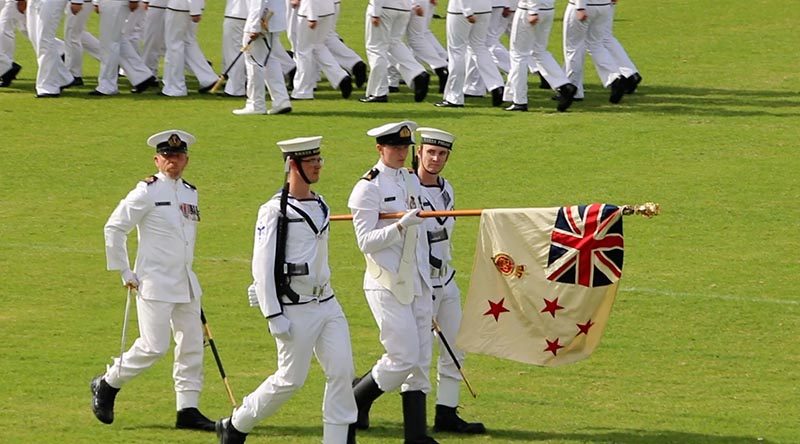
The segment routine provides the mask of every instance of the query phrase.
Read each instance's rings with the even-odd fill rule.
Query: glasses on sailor
[[[306,163],[314,165],[320,165],[320,166],[324,165],[324,158],[322,157],[315,157],[313,158],[309,158],[301,159],[301,163]]]

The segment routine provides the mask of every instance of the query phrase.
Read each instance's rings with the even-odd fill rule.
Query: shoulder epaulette
[[[148,186],[151,185],[157,181],[158,181],[158,177],[154,175],[152,175],[142,179],[143,183],[144,181]]]
[[[369,181],[373,180],[374,178],[378,176],[380,171],[376,168],[373,168],[368,172],[360,179],[363,179]]]
[[[191,189],[193,190],[197,190],[197,189],[194,185],[190,183],[185,180],[182,179],[183,182],[186,187]]]

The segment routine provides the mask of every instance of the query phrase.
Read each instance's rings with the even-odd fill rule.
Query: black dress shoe
[[[433,428],[434,432],[448,432],[462,434],[486,434],[485,426],[479,422],[470,423],[465,421],[457,415],[457,409],[454,407],[448,407],[443,405],[437,404],[434,426]]]
[[[537,73],[540,79],[539,88],[539,89],[543,89],[548,90],[552,89],[551,86],[547,80],[543,77],[541,73]]]
[[[383,95],[381,96],[368,96],[360,98],[359,101],[365,103],[384,103],[388,102],[388,97],[387,95]]]
[[[482,98],[485,96],[481,95],[473,94],[469,94],[465,93],[464,96],[466,98]]]
[[[621,75],[612,82],[610,86],[611,92],[609,98],[609,102],[614,104],[618,104],[621,100],[625,93],[626,85],[625,79]]]
[[[414,94],[414,98],[415,102],[420,102],[424,100],[428,92],[430,79],[430,75],[426,72],[422,72],[413,79]]]
[[[352,84],[352,80],[350,76],[345,76],[342,80],[338,85],[342,98],[346,99],[350,97],[353,89]]]
[[[458,104],[452,103],[446,100],[443,100],[443,101],[435,103],[434,102],[434,106],[448,108],[446,107],[455,108],[462,108],[465,106],[462,104]]]
[[[95,90],[90,91],[88,94],[92,96],[110,96],[110,94],[106,94],[99,91],[95,89]]]
[[[12,62],[11,68],[0,77],[0,87],[6,87],[10,86],[12,81],[15,80],[17,75],[20,71],[22,67],[18,64],[16,62]]]
[[[150,87],[158,85],[158,81],[155,76],[151,76],[139,84],[135,85],[131,88],[131,93],[135,94],[139,94],[144,92]]]
[[[84,84],[81,77],[73,77],[73,80],[71,81],[67,84],[60,87],[61,92],[62,91],[71,87],[76,86],[81,86]]]
[[[91,380],[90,387],[92,394],[92,410],[97,419],[106,424],[111,424],[114,419],[114,406],[115,398],[120,389],[108,385],[101,374]]]
[[[527,104],[519,104],[513,103],[512,105],[506,108],[503,109],[506,111],[515,111],[524,112],[528,111],[528,107]]]
[[[198,89],[198,93],[203,94],[209,93],[216,83],[217,82],[214,82],[209,85],[202,87]]]
[[[574,100],[574,97],[577,92],[577,87],[571,83],[567,83],[558,88],[559,98],[557,107],[557,111],[562,112],[566,111],[570,107]]]
[[[392,93],[396,93],[400,91],[400,90],[399,86],[389,86],[388,89],[389,92]]]
[[[296,72],[296,68],[292,68],[291,70],[286,76],[287,91],[292,92],[294,87],[293,82]],[[288,50],[287,53],[289,52]]]
[[[637,72],[630,76],[625,79],[625,94],[633,94],[636,90],[639,84],[643,79],[641,75]]]
[[[232,425],[232,419],[229,417],[221,419],[215,423],[215,430],[216,434],[219,439],[219,443],[224,444],[242,444],[245,442],[247,434],[239,431]]]
[[[38,94],[38,93],[34,96],[37,98],[56,98],[60,97],[60,94],[56,93],[44,93]]]
[[[439,84],[438,91],[440,94],[443,93],[449,76],[449,70],[445,67],[437,68],[433,71],[437,74]]]
[[[501,106],[503,102],[503,99],[504,87],[502,86],[496,88],[491,91],[492,99],[492,106]]]
[[[551,97],[551,100],[558,101],[562,100],[561,99],[561,95],[558,93],[557,93]],[[584,101],[584,98],[579,98],[573,97],[573,102],[580,102]]]
[[[352,69],[352,73],[355,78],[356,87],[359,89],[363,87],[367,80],[367,72],[366,65],[363,61],[359,61],[354,65]]]
[[[176,422],[175,426],[179,429],[191,429],[205,431],[215,431],[215,423],[205,416],[196,408],[192,407],[193,408],[186,408],[182,409],[177,412]]]

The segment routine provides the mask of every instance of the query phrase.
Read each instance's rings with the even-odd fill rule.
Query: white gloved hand
[[[290,327],[291,323],[289,319],[282,314],[275,316],[268,319],[269,330],[271,335],[276,338],[284,340],[289,339],[291,336]]]
[[[249,305],[251,307],[259,307],[259,302],[257,296],[255,283],[251,283],[247,290]]]
[[[123,286],[129,287],[135,289],[137,289],[140,283],[138,277],[131,269],[125,269],[120,271],[123,284]]]
[[[420,209],[408,210],[397,222],[402,228],[407,228],[411,226],[417,225],[422,223],[424,219],[419,216]]]

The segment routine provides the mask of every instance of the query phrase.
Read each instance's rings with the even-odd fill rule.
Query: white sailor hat
[[[311,137],[300,137],[276,142],[283,154],[284,158],[288,157],[299,158],[311,156],[321,153],[320,151],[322,136],[313,136]]]
[[[453,144],[455,139],[454,135],[445,131],[434,128],[426,127],[421,127],[417,129],[421,138],[420,144],[425,144],[438,146],[452,150]]]
[[[157,153],[187,153],[189,148],[196,140],[194,136],[182,130],[173,129],[160,132],[153,135],[148,138],[147,143],[150,146],[156,148]]]
[[[399,122],[390,123],[371,129],[367,133],[368,136],[375,137],[378,144],[385,145],[410,145],[414,143],[413,131],[417,128],[417,124],[412,121],[407,120]]]

